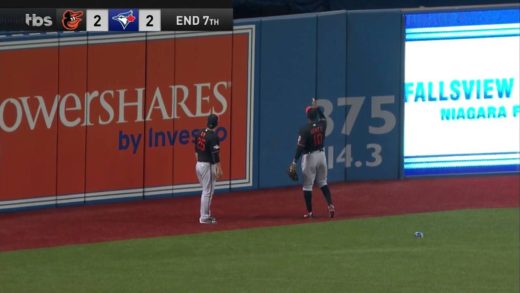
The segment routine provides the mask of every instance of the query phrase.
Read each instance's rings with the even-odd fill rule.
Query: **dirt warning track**
[[[288,188],[282,188],[243,192],[220,193],[215,196],[212,207],[212,213],[218,220],[217,225],[203,225],[198,223],[198,217],[200,198],[196,196],[164,199],[158,199],[86,206],[53,208],[42,210],[0,214],[0,251],[4,251],[129,239],[251,228],[305,223],[309,221],[302,218],[305,212],[303,196],[299,186]],[[339,183],[330,185],[336,209],[336,216],[333,220],[437,211],[477,208],[503,208],[520,206],[520,175],[508,175],[506,176],[491,176],[421,179],[390,181]],[[329,221],[325,202],[319,189],[315,189],[313,196],[314,211],[317,217],[311,221]]]

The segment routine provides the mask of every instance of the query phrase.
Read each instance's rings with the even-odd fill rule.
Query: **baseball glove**
[[[292,162],[289,166],[287,172],[289,177],[294,181],[298,181],[298,176],[296,168],[296,163]]]

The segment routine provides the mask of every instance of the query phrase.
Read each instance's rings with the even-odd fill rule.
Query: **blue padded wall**
[[[345,10],[338,12],[326,13],[320,14],[317,18],[317,25],[318,29],[317,40],[317,96],[320,103],[331,119],[328,123],[328,134],[326,138],[326,152],[329,170],[328,175],[329,182],[340,181],[344,181],[346,172],[345,164],[341,162],[336,162],[337,156],[345,146],[346,136],[341,131],[345,120],[346,108],[342,106],[337,106],[339,98],[346,96],[346,78],[347,64],[346,60],[347,54],[347,14]]]
[[[259,187],[263,188],[288,185],[293,184],[286,174],[286,170],[293,157],[296,146],[298,129],[305,123],[304,109],[316,92],[316,15],[308,15],[271,18],[267,18],[262,21],[261,29],[262,35],[260,58],[260,107],[259,111],[260,119],[260,134],[258,138],[260,140],[259,165]]]
[[[388,10],[384,11],[364,11],[348,12],[347,41],[347,93],[349,105],[362,105],[359,114],[353,122],[352,130],[346,141],[351,145],[351,152],[354,166],[347,173],[347,180],[399,179],[400,153],[400,140],[399,136],[400,122],[400,101],[402,70],[401,12],[397,10]]]

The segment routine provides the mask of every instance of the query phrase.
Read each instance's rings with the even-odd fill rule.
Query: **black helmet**
[[[316,121],[318,116],[318,113],[317,108],[314,107],[310,108],[307,112],[307,118],[312,121]]]
[[[214,114],[211,114],[208,116],[207,125],[210,128],[215,128],[218,124],[218,116]]]

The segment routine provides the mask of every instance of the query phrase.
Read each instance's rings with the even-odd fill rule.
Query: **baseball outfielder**
[[[197,160],[196,167],[196,173],[202,188],[199,223],[204,224],[216,224],[216,219],[211,214],[210,208],[212,199],[215,189],[215,181],[222,176],[223,172],[221,168],[219,154],[220,149],[218,135],[213,131],[218,124],[218,117],[214,114],[209,114],[207,122],[207,128],[203,129],[198,136],[195,137],[195,155]]]
[[[303,218],[313,218],[312,201],[312,189],[315,181],[320,188],[324,196],[328,206],[329,216],[333,219],[335,212],[335,208],[333,204],[330,191],[327,182],[327,167],[326,158],[324,150],[324,145],[327,123],[322,111],[316,104],[316,100],[314,98],[312,105],[307,107],[306,111],[308,122],[304,127],[300,129],[298,139],[296,151],[293,160],[289,169],[293,169],[296,174],[296,162],[302,157],[301,165],[303,177],[303,190],[307,212]]]

